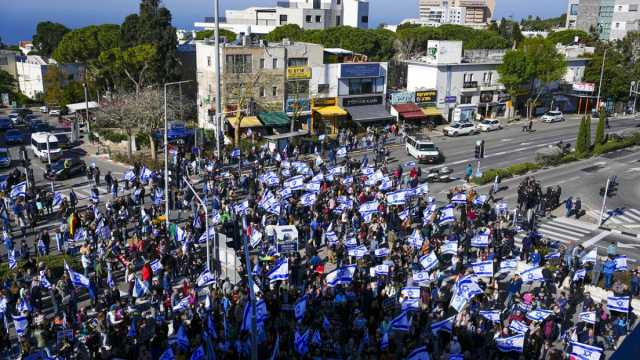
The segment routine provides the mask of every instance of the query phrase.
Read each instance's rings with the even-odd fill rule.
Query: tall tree
[[[527,118],[531,117],[536,104],[543,92],[546,85],[554,81],[561,79],[566,72],[566,61],[563,55],[556,50],[555,45],[543,38],[532,38],[525,39],[518,49],[508,51],[505,55],[502,64],[498,66],[498,72],[502,82],[507,90],[516,101],[518,96],[526,95]]]
[[[54,104],[61,106],[67,105],[64,102],[64,93],[63,87],[64,75],[62,71],[56,66],[49,66],[43,78],[44,86],[45,90],[44,97],[45,103],[53,105]]]
[[[3,93],[13,93],[16,88],[17,82],[15,78],[8,72],[3,70],[0,70],[0,94]]]
[[[33,44],[41,55],[50,56],[57,47],[64,36],[72,30],[61,24],[48,21],[37,23],[36,34],[33,35]]]
[[[606,142],[605,128],[606,122],[606,111],[603,109],[601,109],[599,115],[599,119],[595,135],[594,145],[596,148],[602,145]]]
[[[101,53],[97,60],[94,64],[98,64],[97,69],[102,71],[102,76],[108,76],[114,85],[126,86],[122,80],[128,79],[134,89],[136,94],[140,92],[141,88],[145,86],[149,77],[148,72],[151,65],[157,58],[157,50],[155,46],[150,44],[143,44],[123,50],[118,48],[110,49]]]
[[[54,59],[61,63],[78,62],[87,62],[93,59],[97,59],[101,52],[115,47],[119,47],[119,25],[106,24],[97,26],[94,25],[74,30],[64,35],[52,55]]]

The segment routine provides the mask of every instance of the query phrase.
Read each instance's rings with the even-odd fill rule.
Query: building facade
[[[613,41],[623,39],[628,32],[636,31],[640,31],[640,0],[570,0],[568,4],[567,13],[567,28],[577,29],[589,32],[596,32],[601,40],[608,41]]]
[[[63,80],[61,85],[65,85],[71,81],[82,81],[85,67],[84,64],[77,63],[59,64],[52,59],[47,60],[40,56],[34,55],[22,56],[17,57],[16,66],[17,78],[20,90],[26,96],[33,99],[46,92],[45,76],[47,72],[52,66],[56,66],[64,75]]]
[[[495,0],[419,0],[419,12],[421,23],[430,26],[438,26],[442,24],[455,24],[468,26],[476,28],[484,28],[491,21],[495,5]]]
[[[252,7],[241,10],[225,10],[225,17],[221,20],[220,27],[234,32],[238,34],[265,34],[282,25],[295,24],[306,30],[320,30],[342,25],[367,29],[369,22],[369,0],[285,0],[279,2],[273,7]],[[204,22],[196,22],[195,27],[214,29],[214,18],[206,18]]]

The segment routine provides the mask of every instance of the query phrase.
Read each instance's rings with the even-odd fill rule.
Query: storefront
[[[330,98],[315,98],[311,100],[311,118],[310,133],[324,133],[330,135],[336,135],[347,119],[348,113],[342,108],[337,105],[337,98],[332,97]]]
[[[288,132],[290,129],[290,120],[286,113],[282,112],[262,112],[257,114],[258,119],[260,120],[264,127],[274,133],[279,133]]]
[[[375,96],[346,97],[342,99],[342,104],[344,108],[349,114],[351,120],[356,124],[363,127],[370,126],[382,126],[394,121],[395,117],[388,112],[383,104],[383,99],[382,95],[377,95]]]
[[[472,122],[475,120],[475,116],[477,112],[478,106],[475,104],[460,104],[453,110],[453,119],[452,123],[461,122]]]
[[[427,125],[432,128],[442,123],[443,119],[441,111],[437,107],[437,97],[438,93],[437,90],[421,90],[415,92],[415,103],[420,107],[424,117],[425,117]]]
[[[225,133],[229,135],[230,139],[235,138],[235,131],[239,125],[240,131],[240,138],[244,135],[248,137],[255,136],[256,132],[264,132],[263,125],[260,121],[256,116],[244,116],[241,120],[236,117],[230,117],[226,118],[228,126]]]
[[[396,116],[399,123],[415,124],[419,124],[426,120],[426,117],[422,110],[419,106],[414,103],[405,103],[403,104],[397,104],[391,106],[391,115]]]

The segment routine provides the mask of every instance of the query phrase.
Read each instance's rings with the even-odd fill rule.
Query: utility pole
[[[91,132],[88,102],[88,87],[86,82],[84,82],[83,85],[84,94],[85,102],[85,106],[86,126],[88,135],[90,139],[92,139]]]
[[[604,214],[607,196],[608,195],[609,187],[611,182],[611,178],[608,178],[607,181],[603,197],[603,201],[601,209],[600,216],[598,224],[600,226],[602,225],[603,221]]]
[[[601,68],[599,83],[598,90],[596,105],[596,110],[600,111],[599,110],[600,106],[600,101],[602,85],[603,81],[604,71],[604,67],[607,53],[608,49],[606,47],[604,51],[603,58]]]
[[[219,24],[219,4],[220,0],[215,0],[214,5],[215,31],[214,37],[215,41],[215,65],[216,107],[215,119],[214,119],[216,131],[215,130],[216,138],[216,148],[218,157],[222,158],[221,151],[222,121],[221,113],[222,115],[221,86],[221,82],[220,65],[221,61],[220,56],[220,47]]]
[[[246,230],[248,226],[247,221],[247,215],[242,215],[242,236],[246,270],[248,278],[248,285],[250,294],[251,308],[251,360],[258,360],[257,345],[257,329],[256,316],[257,318],[256,309],[256,299],[254,289],[254,285],[248,243],[248,237],[246,234]]]

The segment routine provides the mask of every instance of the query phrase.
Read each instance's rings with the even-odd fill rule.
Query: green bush
[[[158,162],[154,163],[151,157],[148,153],[143,153],[139,152],[132,154],[132,158],[128,159],[126,152],[113,152],[111,155],[111,160],[119,162],[133,166],[136,164],[144,164],[148,168],[152,170],[159,170],[163,168],[164,162],[160,156]]]
[[[65,260],[73,269],[78,270],[79,263],[76,258],[68,255],[51,255],[47,256],[36,257],[36,264],[43,263],[52,271],[53,277],[55,279],[49,279],[51,282],[60,277],[64,271],[64,264]],[[24,268],[25,262],[23,261],[18,261],[17,268],[12,270],[9,269],[7,263],[0,264],[0,279],[4,280],[20,271]]]
[[[150,148],[150,141],[148,135],[143,133],[137,133],[135,136],[136,145],[138,149],[145,148]]]
[[[127,135],[125,134],[108,129],[101,129],[95,132],[104,140],[106,140],[115,143],[119,143],[125,141],[129,140],[128,139]]]
[[[536,163],[526,162],[512,165],[506,168],[496,169],[491,169],[484,171],[481,177],[476,177],[472,180],[477,184],[482,185],[495,181],[494,180],[497,175],[502,179],[506,179],[515,176],[524,174],[528,172],[537,170],[543,167],[543,165]]]

